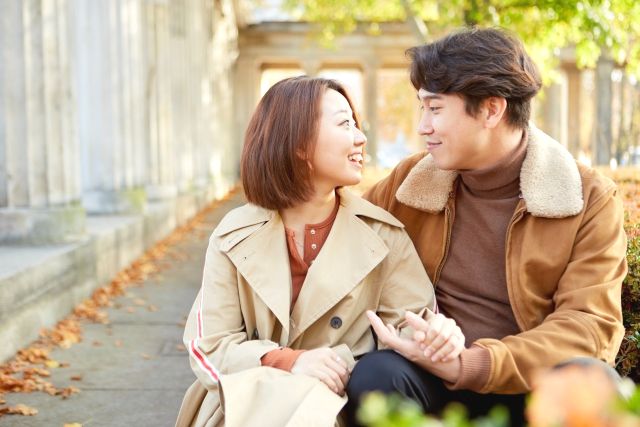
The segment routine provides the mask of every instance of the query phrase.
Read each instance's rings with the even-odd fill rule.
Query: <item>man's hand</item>
[[[441,314],[435,314],[431,311],[427,311],[427,321],[412,312],[406,312],[405,317],[408,323],[414,330],[414,339],[424,351],[424,356],[431,359],[432,362],[448,362],[458,357],[465,348],[465,338],[463,333],[454,320]]]
[[[346,362],[339,357],[331,348],[319,348],[312,350],[308,350],[300,354],[298,358],[291,369],[291,373],[296,374],[302,374],[314,377],[326,384],[332,391],[341,396],[345,394],[345,389],[349,376],[349,372]]]
[[[372,311],[367,311],[366,314],[380,342],[384,345],[397,352],[407,359],[442,379],[449,382],[455,383],[459,377],[461,364],[458,356],[449,361],[434,362],[429,358],[425,356],[425,350],[421,348],[419,343],[413,340],[401,338],[398,332],[393,325],[388,324],[385,326],[381,319]]]

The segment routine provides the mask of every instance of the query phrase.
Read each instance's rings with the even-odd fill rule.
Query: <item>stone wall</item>
[[[37,336],[39,328],[51,325],[148,247],[214,199],[226,193],[238,180],[238,145],[233,138],[234,67],[238,53],[235,2],[231,0],[5,0],[0,18],[0,217],[0,339],[5,345],[0,352],[0,361]]]

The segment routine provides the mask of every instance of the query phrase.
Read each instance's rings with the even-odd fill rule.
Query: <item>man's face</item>
[[[446,170],[469,170],[480,169],[491,165],[494,160],[488,131],[483,118],[484,110],[482,106],[474,118],[465,111],[464,99],[460,96],[455,94],[448,94],[432,93],[420,88],[418,95],[422,109],[421,117],[418,127],[418,133],[425,138],[428,150],[432,156],[438,168]]]

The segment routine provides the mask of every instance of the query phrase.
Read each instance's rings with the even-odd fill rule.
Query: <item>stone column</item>
[[[244,138],[246,128],[258,102],[260,90],[261,64],[251,57],[244,57],[241,54],[235,64],[235,77],[234,84],[233,99],[228,99],[231,97],[229,91],[224,88],[224,83],[219,81],[214,81],[214,94],[219,100],[216,104],[216,111],[222,111],[225,105],[233,103],[235,110],[234,118],[235,126],[235,132],[232,137],[236,142],[232,158],[238,165]],[[213,157],[212,166],[213,173],[222,176],[222,153],[219,153]],[[217,75],[223,75],[223,68],[218,68]],[[215,128],[221,129],[224,125],[221,121]]]
[[[567,113],[568,117],[568,136],[567,145],[568,149],[574,156],[578,156],[580,149],[580,128],[581,124],[580,117],[582,98],[581,72],[573,65],[569,65],[565,70],[567,74],[568,90],[568,109]]]
[[[567,144],[568,114],[567,85],[566,76],[563,70],[559,70],[560,75],[558,80],[545,89],[546,95],[543,108],[544,116],[545,131],[556,140],[566,146]]]
[[[598,62],[596,69],[596,94],[595,98],[596,108],[596,114],[594,138],[594,142],[595,165],[609,165],[612,154],[612,124],[611,120],[612,98],[612,86],[611,75],[613,71],[614,65],[612,60],[605,58],[601,58]]]
[[[149,1],[144,3],[144,24],[146,61],[145,72],[146,101],[148,105],[147,111],[149,135],[148,157],[149,179],[146,187],[148,198],[152,200],[171,198],[176,196],[177,192],[175,181],[175,163],[172,140],[171,89],[171,76],[170,69],[173,59],[169,45],[169,13],[167,5],[163,3]]]
[[[318,75],[319,71],[321,70],[322,62],[314,58],[308,58],[302,61],[302,67],[306,75],[310,77],[314,77]]]
[[[69,36],[67,22],[70,9],[67,0],[54,0],[31,1],[9,0],[4,2],[0,22],[0,51],[2,67],[0,74],[0,243],[30,243],[37,244],[62,242],[81,235],[84,231],[85,214],[79,203],[78,149],[76,145],[68,55]]]
[[[377,163],[377,128],[378,124],[377,115],[377,98],[378,94],[377,85],[378,70],[379,66],[378,61],[374,59],[370,59],[365,63],[364,72],[364,87],[365,91],[364,98],[365,119],[364,128],[367,139],[367,143],[366,150],[370,157],[370,166],[376,167]]]
[[[82,155],[83,204],[89,213],[112,214],[116,213],[139,212],[145,209],[146,196],[141,186],[144,180],[144,168],[141,161],[144,141],[140,139],[141,133],[135,122],[140,116],[143,101],[137,88],[143,83],[138,71],[133,71],[132,57],[139,55],[141,40],[137,15],[139,5],[137,0],[115,0],[107,2],[91,2],[76,0],[74,4],[75,16],[74,28],[76,77],[75,85],[77,97],[79,137]]]

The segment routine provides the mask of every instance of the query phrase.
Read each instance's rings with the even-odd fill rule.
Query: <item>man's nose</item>
[[[418,134],[421,135],[427,135],[432,133],[433,129],[431,119],[426,113],[423,113],[419,122],[418,127]]]

